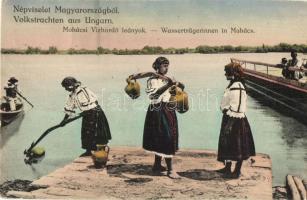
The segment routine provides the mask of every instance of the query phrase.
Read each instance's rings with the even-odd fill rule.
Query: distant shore
[[[307,44],[293,44],[281,43],[273,46],[266,45],[258,46],[233,46],[229,45],[215,46],[201,45],[194,48],[163,48],[159,46],[146,46],[141,49],[110,49],[102,47],[99,47],[95,49],[86,49],[82,48],[80,49],[72,48],[64,50],[60,50],[55,46],[51,46],[47,49],[43,49],[39,47],[35,47],[29,46],[24,49],[6,48],[2,48],[1,51],[2,54],[65,54],[69,55],[74,54],[94,54],[99,55],[103,54],[126,55],[144,55],[167,54],[174,54],[197,53],[206,54],[229,53],[257,53],[280,52],[289,52],[293,50],[297,52],[307,54]]]

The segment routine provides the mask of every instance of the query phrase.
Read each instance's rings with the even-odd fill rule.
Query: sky
[[[147,45],[152,46],[183,48],[187,47],[194,48],[200,45],[227,45],[244,46],[273,45],[281,43],[300,44],[307,44],[307,1],[247,0],[154,0],[150,1],[140,0],[58,0],[3,0],[1,11],[2,22],[1,27],[1,40],[2,48],[16,48],[23,49],[28,46],[44,48],[55,46],[59,49],[78,48],[95,49],[99,46],[112,49],[140,49]],[[64,8],[112,8],[117,7],[119,13],[106,15],[98,14],[75,14],[69,15],[62,13],[54,13],[55,6],[60,6]],[[21,18],[43,18],[52,17],[64,19],[64,24],[21,23],[15,21],[14,16]],[[217,29],[218,33],[213,34],[169,33],[162,33],[161,26],[176,30],[185,28],[200,29]],[[50,7],[50,13],[28,13],[14,12],[14,6],[20,6],[26,8],[33,8]],[[102,24],[98,26],[84,22],[86,16],[95,19],[111,19],[114,24]],[[118,28],[119,33],[98,33],[90,31],[93,26],[105,28]],[[135,34],[121,33],[122,28],[143,28],[147,33]],[[63,32],[63,27],[87,28],[88,32],[84,33],[76,32]],[[231,28],[239,28],[253,30],[253,33],[231,33]],[[67,19],[80,19],[80,23],[68,23]],[[227,30],[227,33],[221,33],[222,28]]]

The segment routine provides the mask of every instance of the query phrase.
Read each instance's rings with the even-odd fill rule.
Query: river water
[[[36,179],[70,162],[82,153],[80,141],[80,122],[76,121],[52,132],[39,144],[46,149],[46,156],[42,162],[31,167],[24,164],[24,158],[23,151],[48,128],[60,122],[64,116],[63,106],[68,94],[59,84],[65,76],[74,76],[96,93],[109,121],[113,138],[109,146],[132,146],[141,147],[143,127],[148,101],[144,91],[146,80],[140,80],[142,90],[141,97],[135,100],[130,99],[124,92],[125,78],[130,74],[138,72],[152,71],[151,65],[157,55],[121,55],[2,55],[1,84],[3,85],[10,76],[18,77],[21,91],[35,106],[32,110],[28,105],[24,116],[1,130],[0,146],[1,150],[1,171],[0,182],[15,179]],[[179,140],[180,148],[199,149],[217,149],[218,139],[222,114],[219,109],[219,104],[224,90],[228,83],[224,78],[223,66],[229,62],[231,57],[271,63],[278,63],[282,57],[289,57],[289,54],[275,53],[265,54],[206,54],[167,55],[170,61],[170,67],[168,75],[185,84],[190,100],[190,111],[184,114],[178,114],[180,136]],[[283,185],[286,174],[290,173],[306,178],[307,154],[307,126],[262,104],[249,96],[247,114],[253,133],[257,152],[269,154],[272,160],[273,168],[273,185]]]

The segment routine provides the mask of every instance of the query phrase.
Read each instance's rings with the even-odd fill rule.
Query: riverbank
[[[185,47],[181,48],[175,48],[171,47],[167,48],[164,48],[160,46],[149,46],[147,45],[140,49],[110,49],[99,46],[97,49],[77,49],[73,48],[67,49],[59,49],[55,46],[51,46],[47,49],[42,49],[39,47],[35,47],[29,46],[25,49],[6,48],[2,48],[1,51],[2,54],[62,54],[94,54],[101,55],[105,54],[124,55],[141,55],[170,54],[174,54],[174,55],[198,53],[203,54],[208,54],[231,53],[263,53],[276,52],[274,53],[290,52],[293,50],[300,53],[306,53],[307,49],[307,45],[303,44],[294,44],[280,43],[273,46],[266,45],[258,46],[238,46],[226,45],[216,46],[200,45],[194,48],[189,48]]]
[[[157,176],[151,173],[151,167],[153,160],[153,155],[145,152],[141,148],[125,147],[117,147],[110,150],[109,161],[107,167],[103,169],[95,169],[92,162],[91,157],[82,157],[78,158],[71,163],[39,179],[32,182],[31,186],[41,189],[29,191],[9,191],[6,195],[11,197],[20,198],[37,198],[41,199],[46,198],[51,199],[66,198],[88,198],[111,199],[164,199],[168,198],[183,199],[217,199],[224,198],[241,199],[245,198],[250,199],[272,199],[272,184],[271,161],[268,155],[263,154],[259,154],[251,160],[244,162],[242,169],[242,176],[238,179],[226,179],[214,171],[224,166],[216,160],[216,153],[212,151],[194,150],[183,150],[179,151],[174,160],[174,167],[181,177],[180,179],[170,179],[164,174]]]

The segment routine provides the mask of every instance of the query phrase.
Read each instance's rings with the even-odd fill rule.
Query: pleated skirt
[[[146,116],[145,120],[143,136],[143,148],[148,151],[152,152],[158,155],[165,157],[172,157],[178,149],[178,124],[175,109],[169,106],[169,104],[162,101],[161,103],[149,105]]]
[[[231,131],[228,135],[225,130],[227,122],[230,118],[228,115],[224,114],[223,116],[220,133],[219,139],[218,150],[218,156],[217,160],[223,162],[226,160],[231,160],[235,161],[244,160],[248,159],[251,156],[255,156],[255,149],[254,142],[251,129],[248,121],[246,117],[242,118],[232,118],[234,121]]]
[[[107,144],[108,142],[111,138],[111,134],[109,126],[108,121],[103,111],[99,105],[98,106],[92,109],[87,111],[83,111],[82,116],[83,114],[81,133],[81,138],[82,148],[85,149],[92,150],[96,150],[96,145],[99,144]]]

